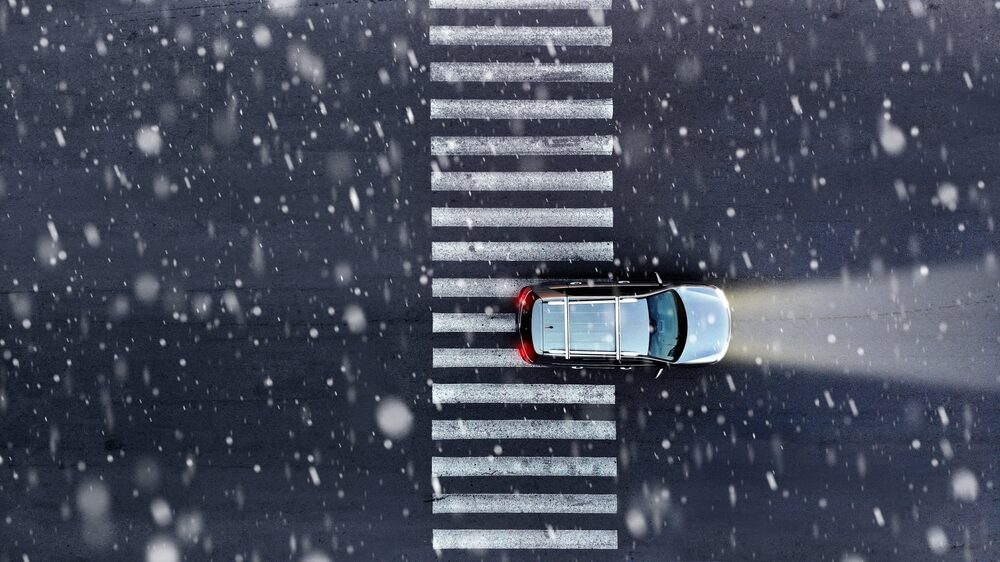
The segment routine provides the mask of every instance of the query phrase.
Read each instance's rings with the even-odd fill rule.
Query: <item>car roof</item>
[[[636,350],[642,347],[642,335],[648,333],[648,319],[637,324],[632,318],[639,314],[647,314],[643,297],[629,296],[560,296],[541,300],[542,353],[568,358],[593,357],[638,357],[644,353]],[[548,347],[546,336],[554,338],[554,345]],[[624,310],[628,326],[623,328],[622,319]],[[644,303],[637,308],[632,305],[640,302]],[[641,330],[636,330],[634,324],[641,326]],[[648,339],[644,344],[648,348]]]

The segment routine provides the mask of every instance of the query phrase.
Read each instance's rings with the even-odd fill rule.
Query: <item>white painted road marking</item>
[[[617,459],[613,457],[432,457],[432,477],[520,477],[524,476],[541,477],[547,476],[556,477],[617,477]]]
[[[435,9],[502,10],[524,10],[528,9],[551,10],[566,9],[595,10],[609,10],[612,6],[611,0],[430,0],[430,8]]]
[[[522,420],[432,420],[432,440],[490,440],[513,439],[547,439],[610,440],[616,439],[615,421],[591,420]]]
[[[611,83],[613,79],[613,63],[512,63],[490,62],[431,62],[431,81],[440,82],[580,82]]]
[[[613,191],[613,171],[570,171],[568,172],[433,172],[431,178],[431,187],[433,191]]]
[[[612,119],[614,103],[612,99],[543,100],[466,99],[431,99],[430,118],[435,119],[478,119],[483,120],[504,119]]]
[[[542,283],[541,279],[491,278],[432,278],[432,297],[457,297],[462,298],[483,297],[515,299],[521,288]]]
[[[432,332],[437,333],[459,332],[464,333],[481,333],[492,332],[496,333],[509,332],[514,332],[516,328],[515,314],[506,313],[500,314],[466,313],[432,313]]]
[[[563,227],[586,228],[613,228],[613,209],[609,208],[493,208],[471,207],[433,207],[431,217],[432,227],[501,227],[524,228]]]
[[[566,46],[610,46],[612,42],[612,28],[607,26],[581,27],[555,27],[533,26],[528,27],[506,26],[445,26],[431,25],[430,30],[430,44],[435,45],[505,45],[509,46],[552,45],[557,47]]]
[[[617,549],[617,530],[566,530],[486,529],[433,529],[432,545],[435,550],[456,549],[472,549],[476,550],[491,549]]]
[[[612,155],[615,139],[609,135],[591,135],[586,136],[436,136],[431,138],[431,154],[439,156],[456,155],[539,155],[562,156],[597,155]]]
[[[550,261],[603,261],[610,262],[614,260],[612,242],[432,242],[432,261],[531,261],[535,262]]]
[[[521,359],[516,350],[507,348],[501,349],[477,348],[434,348],[432,354],[432,368],[504,368],[533,367]]]
[[[554,404],[615,404],[615,385],[559,384],[441,384],[435,383],[432,388],[432,401],[436,404],[461,403]]]
[[[458,45],[474,53],[464,61],[428,61],[429,78],[448,90],[429,102],[429,117],[442,128],[431,137],[431,191],[468,193],[464,196],[450,194],[431,210],[432,237],[431,266],[457,277],[431,280],[433,332],[467,334],[511,332],[516,329],[516,315],[493,310],[509,310],[521,287],[540,284],[537,277],[548,263],[613,262],[614,211],[589,194],[614,191],[612,165],[618,139],[609,132],[615,113],[614,102],[599,84],[614,83],[614,66],[604,48],[612,46],[613,30],[599,21],[599,10],[612,8],[611,0],[429,0],[431,8],[469,11],[445,14],[429,30],[430,45]],[[619,541],[615,523],[587,521],[596,517],[606,520],[619,512],[616,492],[617,457],[527,457],[432,457],[433,512],[444,526],[463,525],[463,529],[434,529],[431,544],[436,550],[469,549],[478,557],[486,549],[616,549]],[[534,441],[542,455],[559,441],[589,452],[596,441],[616,444],[615,385],[571,383],[547,376],[553,369],[517,370],[529,366],[513,348],[433,348],[433,378],[448,381],[432,384],[433,413],[431,435],[439,454],[449,440],[453,446]],[[488,25],[461,25],[476,10],[487,16],[494,10],[560,10],[579,9],[578,26],[544,26],[541,15],[507,26],[487,24],[509,19],[501,12],[477,22]],[[522,120],[549,123],[552,131],[524,132],[516,129],[492,135],[473,124],[486,120]],[[526,205],[522,207],[475,207],[485,203],[472,192],[530,192],[531,203],[497,201],[493,205]],[[559,83],[555,97],[514,95],[522,85]],[[504,164],[529,155],[557,170],[522,171]],[[522,520],[528,514],[562,514],[564,530]],[[581,192],[587,201],[570,207],[549,192]],[[562,62],[555,49],[586,46],[577,62]],[[467,313],[442,297],[461,298],[486,297]],[[549,62],[523,57],[519,47],[549,49]],[[464,278],[489,265],[501,268],[500,279]],[[463,83],[506,84],[499,92],[470,92]],[[486,369],[506,380],[522,376],[532,382],[477,382]],[[517,481],[548,476],[538,488],[519,494]],[[568,131],[559,121],[575,125],[595,124],[590,131]],[[514,406],[534,411],[532,420],[519,413],[499,413]],[[563,489],[566,477],[577,479],[578,489]],[[497,262],[524,262],[515,268]],[[495,46],[496,56],[479,46]],[[570,407],[586,410],[568,415]],[[445,48],[435,51],[452,58]],[[461,159],[461,170],[450,165]]]
[[[432,506],[432,513],[566,513],[617,514],[617,497],[613,494],[447,494],[435,497]]]

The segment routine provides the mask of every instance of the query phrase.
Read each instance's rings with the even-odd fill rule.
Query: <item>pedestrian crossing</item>
[[[609,87],[615,74],[608,50],[614,36],[610,26],[555,25],[560,10],[609,10],[611,0],[429,0],[430,8],[439,10],[428,32],[433,55],[427,66],[433,87],[427,109],[433,125],[430,141],[430,189],[437,199],[430,210],[434,347],[431,352],[434,456],[431,460],[433,544],[435,550],[582,549],[615,549],[618,545],[616,386],[563,380],[552,370],[524,363],[514,346],[516,322],[512,301],[522,287],[543,282],[553,270],[592,274],[614,262],[614,209],[601,205],[600,195],[614,190],[613,172],[616,137],[608,133],[615,113]],[[457,11],[486,10],[499,21],[506,11],[536,10],[533,25],[463,25],[469,18]],[[510,206],[508,193],[524,193],[529,204]],[[555,56],[557,46],[563,53],[582,48],[565,63]],[[539,47],[541,55],[528,58],[518,51]],[[529,135],[523,126],[505,128],[505,123],[531,123]],[[550,514],[559,517],[541,526],[536,522]],[[531,169],[521,169],[521,159],[534,159]]]

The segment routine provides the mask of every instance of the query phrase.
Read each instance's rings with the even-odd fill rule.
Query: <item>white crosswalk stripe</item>
[[[512,155],[523,156],[533,155],[544,156],[566,156],[611,155],[615,141],[613,136],[605,135],[591,135],[589,136],[507,136],[473,137],[445,136],[431,138],[431,154],[437,156],[454,156],[473,155],[496,156]]]
[[[613,65],[609,63],[512,63],[490,62],[437,62],[430,65],[430,76],[432,81],[439,82],[579,82],[610,83],[613,79]]]
[[[431,282],[432,286],[432,295],[437,298],[457,297],[462,298],[484,297],[500,299],[514,299],[520,290],[524,287],[540,284],[543,280],[537,279],[493,278],[433,278]]]
[[[431,187],[433,191],[602,191],[611,191],[613,184],[613,171],[584,172],[580,171],[568,172],[433,172],[431,178]]]
[[[553,529],[537,530],[515,529],[434,529],[431,543],[435,550],[458,549],[483,550],[488,549],[618,549],[617,530],[557,530]]]
[[[466,313],[432,313],[432,332],[439,333],[457,332],[466,333],[511,332],[515,331],[515,315],[509,313],[499,314]]]
[[[552,45],[556,47],[573,46],[610,46],[612,41],[612,28],[605,26],[581,27],[570,26],[564,27],[547,27],[539,26],[527,27],[505,26],[447,26],[431,25],[430,30],[430,45],[505,45],[509,46]]]
[[[460,119],[481,120],[504,119],[613,119],[613,103],[612,99],[552,100],[513,100],[491,99],[431,99],[430,113],[431,119]]]
[[[432,401],[436,404],[461,403],[586,404],[604,404],[613,405],[615,401],[615,387],[610,385],[562,384],[460,384],[434,383],[432,390]]]
[[[440,478],[449,477],[604,477],[613,478],[617,476],[617,459],[613,457],[432,457],[432,476]]]
[[[532,440],[544,439],[551,440],[614,440],[616,436],[615,421],[593,420],[522,420],[432,420],[432,440],[504,440],[509,439]]]
[[[611,0],[430,0],[430,8],[435,9],[467,9],[490,10],[523,10],[532,9],[547,10],[578,9],[582,10],[601,9],[606,10],[612,7]]]
[[[529,261],[533,262],[556,261],[600,261],[609,262],[614,260],[613,242],[546,242],[542,243],[526,242],[432,242],[432,260],[437,261]]]
[[[433,513],[576,513],[609,514],[617,513],[617,497],[613,494],[450,494],[434,497],[433,505]]]
[[[432,227],[501,227],[524,228],[559,227],[590,228],[613,228],[613,210],[609,208],[492,208],[470,207],[434,207],[432,211]]]
[[[533,367],[521,359],[515,350],[509,349],[446,348],[434,348],[432,352],[432,367],[436,369],[443,368],[506,368]]]

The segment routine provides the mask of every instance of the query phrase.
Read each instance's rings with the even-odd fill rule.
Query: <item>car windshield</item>
[[[649,355],[669,361],[675,361],[683,349],[685,321],[683,307],[678,296],[675,291],[670,290],[647,298],[649,317]]]

